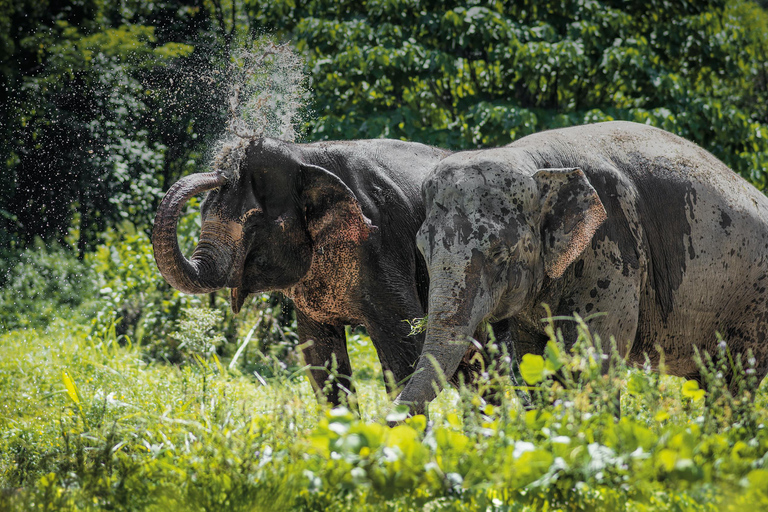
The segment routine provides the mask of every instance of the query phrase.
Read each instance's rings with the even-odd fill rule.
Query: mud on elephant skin
[[[716,354],[716,331],[723,335],[733,356],[753,351],[759,380],[768,373],[768,343],[765,338],[768,319],[768,199],[704,149],[665,131],[630,122],[611,122],[548,131],[525,137],[503,148],[457,153],[441,161],[422,185],[428,215],[417,235],[417,244],[425,257],[430,274],[429,316],[423,353],[415,374],[395,402],[410,404],[415,413],[436,396],[433,387],[438,371],[429,361],[436,361],[444,374],[452,374],[466,349],[467,340],[481,322],[507,320],[518,357],[527,352],[542,353],[547,338],[541,321],[546,315],[541,304],[548,304],[555,316],[603,314],[590,321],[590,327],[604,339],[615,337],[619,354],[633,364],[643,364],[646,353],[654,367],[658,365],[662,348],[668,373],[702,381],[693,357],[695,350]],[[566,339],[575,339],[573,322],[561,322]]]
[[[338,404],[342,393],[351,389],[351,367],[347,351],[344,326],[362,324],[367,328],[385,371],[391,371],[396,383],[412,374],[424,338],[409,336],[409,327],[405,320],[424,316],[427,288],[427,270],[415,246],[415,234],[425,215],[420,189],[425,174],[449,152],[419,144],[385,140],[292,144],[263,137],[226,146],[215,159],[213,172],[188,176],[171,187],[157,211],[153,236],[156,263],[168,283],[185,293],[204,293],[227,287],[231,288],[231,308],[236,314],[250,294],[278,290],[293,300],[297,311],[299,336],[314,389],[320,395],[330,378],[328,368],[335,365],[339,378],[325,395],[331,403]],[[189,260],[180,252],[175,228],[182,208],[191,196],[209,190],[201,206],[202,221],[199,242]]]

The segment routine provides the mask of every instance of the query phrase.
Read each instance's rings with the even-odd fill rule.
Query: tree
[[[271,2],[255,15],[290,35],[307,57],[318,116],[310,125],[310,137],[320,139],[386,136],[426,142],[458,149],[502,145],[527,134],[550,128],[614,119],[643,121],[670,130],[703,145],[762,188],[768,172],[768,124],[764,116],[768,97],[765,82],[766,14],[752,3],[715,0],[696,2],[660,0],[645,2],[564,0],[499,2],[440,2],[407,0],[340,2],[311,1],[292,8],[293,2]]]
[[[97,1],[78,3],[34,3],[30,22],[23,14],[28,6],[18,5],[0,23],[8,28],[2,39],[2,78],[10,92],[3,105],[6,120],[2,150],[7,171],[0,178],[0,248],[24,247],[37,237],[64,241],[71,228],[76,231],[80,256],[97,241],[100,233],[125,217],[148,230],[164,186],[190,170],[190,162],[200,158],[213,132],[221,129],[226,105],[208,79],[212,69],[222,66],[219,47],[203,2],[113,3]],[[220,104],[220,109],[210,109],[211,104]],[[19,19],[24,30],[15,29]]]
[[[109,2],[102,0],[0,0],[0,152],[5,168],[0,177],[0,256],[29,244],[35,237],[62,241],[73,233],[81,256],[97,242],[103,231],[126,217],[148,232],[160,194],[182,175],[199,170],[227,123],[227,65],[240,41],[258,39],[266,31],[294,45],[305,58],[316,114],[305,127],[308,139],[403,138],[458,149],[496,146],[543,129],[613,119],[625,119],[654,124],[700,143],[761,188],[768,174],[768,14],[751,1],[708,1],[542,0],[445,2],[432,0],[177,0]]]

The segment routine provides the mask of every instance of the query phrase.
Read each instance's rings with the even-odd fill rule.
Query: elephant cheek
[[[203,223],[199,242],[192,256],[193,260],[198,259],[207,262],[211,267],[211,274],[225,275],[225,287],[236,288],[240,286],[242,280],[243,268],[246,251],[244,240],[243,226],[239,222],[223,219],[217,215],[213,215]]]
[[[447,329],[469,330],[470,334],[479,323],[492,312],[500,295],[491,287],[484,271],[479,265],[480,258],[476,256],[463,273],[456,277],[443,275],[435,278],[430,288],[429,318],[430,323],[436,323]]]

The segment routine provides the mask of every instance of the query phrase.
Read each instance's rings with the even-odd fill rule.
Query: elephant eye
[[[516,259],[519,255],[519,245],[516,245],[513,250],[512,248],[505,244],[501,244],[496,247],[490,252],[490,257],[493,263],[499,265],[506,263],[513,259]]]
[[[490,259],[496,264],[500,264],[504,262],[509,254],[509,249],[506,245],[500,244],[491,250],[490,255]]]

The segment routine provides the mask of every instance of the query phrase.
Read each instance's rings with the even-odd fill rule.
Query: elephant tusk
[[[238,314],[240,310],[240,306],[238,302],[238,288],[230,288],[230,305],[231,309],[234,314]]]
[[[249,294],[248,292],[242,292],[239,287],[230,289],[230,305],[231,309],[234,314],[238,314],[240,311],[246,299]]]

